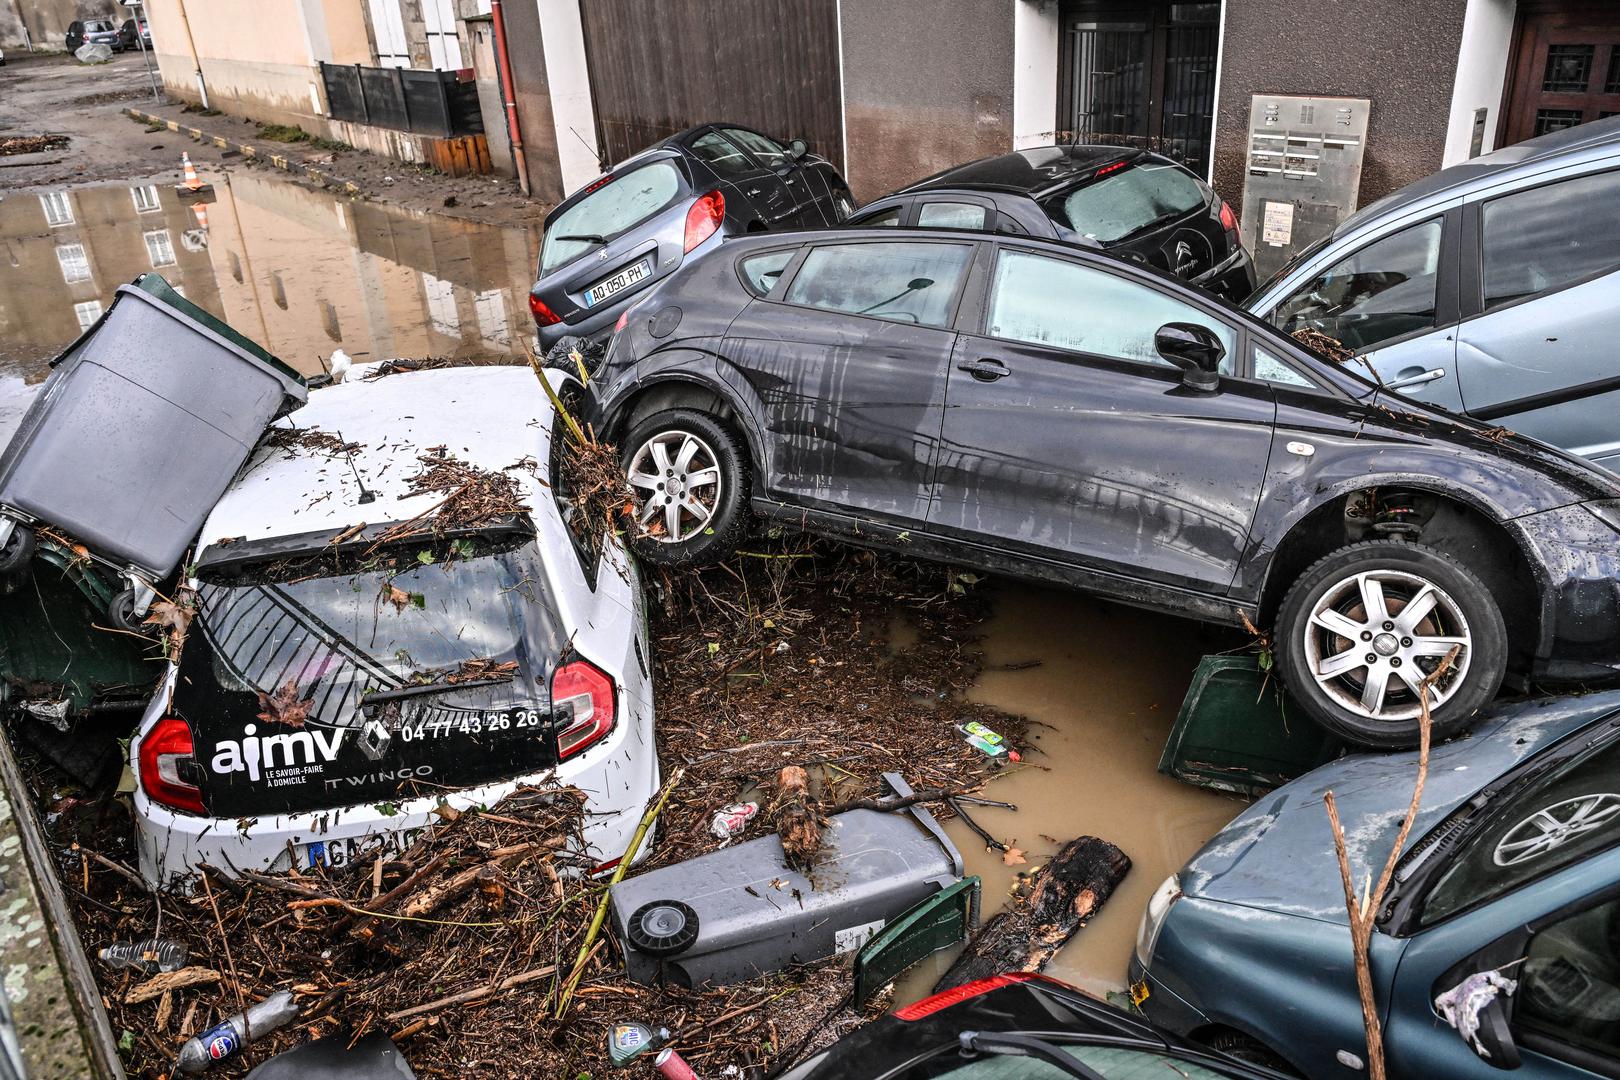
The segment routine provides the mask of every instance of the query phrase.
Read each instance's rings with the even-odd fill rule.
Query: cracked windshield
[[[1611,349],[1620,321],[1620,14],[1571,0],[1412,6],[1296,0],[1118,0],[804,2],[585,0],[0,0],[0,1054],[0,1076],[814,1080],[1455,1078],[1620,1076],[1620,799],[1611,768],[1620,719],[1620,407]]]

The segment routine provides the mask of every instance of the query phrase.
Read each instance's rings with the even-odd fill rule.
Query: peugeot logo
[[[598,261],[606,261],[609,256],[608,250],[604,247],[598,251]]]

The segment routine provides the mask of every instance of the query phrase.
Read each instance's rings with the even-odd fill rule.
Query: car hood
[[[1319,768],[1265,796],[1216,834],[1181,872],[1181,888],[1185,895],[1343,924],[1347,922],[1344,892],[1322,795],[1333,791],[1356,882],[1381,872],[1409,802],[1417,768],[1417,751],[1351,755]],[[1408,840],[1407,849],[1459,805],[1491,781],[1550,743],[1620,708],[1620,690],[1603,693],[1515,703],[1491,712],[1468,736],[1433,748],[1421,808]]]

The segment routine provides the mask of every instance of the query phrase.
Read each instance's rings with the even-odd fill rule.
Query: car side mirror
[[[1184,385],[1191,389],[1204,392],[1213,392],[1219,388],[1219,365],[1225,354],[1224,346],[1214,333],[1205,327],[1189,323],[1169,323],[1161,327],[1155,335],[1154,344],[1159,356],[1182,370]]]
[[[808,151],[808,145],[803,139],[795,138],[790,142],[788,147],[789,155],[793,160],[798,161],[807,155]]]

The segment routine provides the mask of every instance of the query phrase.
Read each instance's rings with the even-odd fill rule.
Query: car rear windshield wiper
[[[1031,1035],[1007,1033],[994,1033],[975,1031],[963,1031],[958,1034],[958,1042],[965,1055],[983,1054],[1028,1057],[1044,1061],[1068,1075],[1087,1080],[1107,1080],[1103,1076],[1049,1042]]]
[[[607,239],[598,234],[565,234],[556,237],[557,240],[562,241],[582,242],[594,245],[603,245],[607,243]]]
[[[371,705],[431,694],[445,693],[464,689],[505,684],[511,682],[511,678],[487,678],[462,681],[453,683],[447,682],[424,683],[390,690],[369,691],[361,697],[361,706]]]

